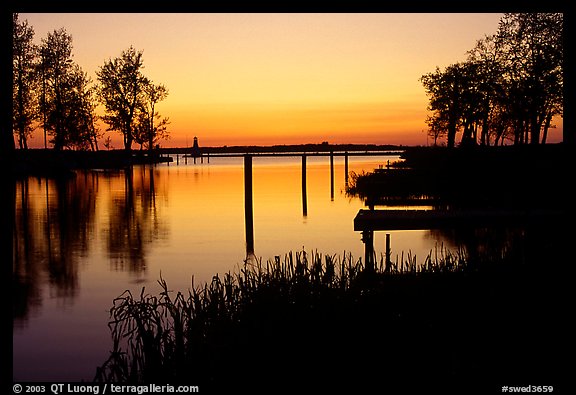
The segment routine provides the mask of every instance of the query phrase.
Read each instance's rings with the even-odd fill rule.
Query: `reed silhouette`
[[[375,388],[396,393],[441,390],[445,393],[461,393],[464,384],[467,393],[485,393],[501,388],[502,380],[533,380],[557,384],[562,372],[562,363],[555,356],[564,339],[557,332],[562,322],[562,291],[553,288],[551,272],[541,269],[538,261],[517,261],[515,256],[505,256],[495,260],[486,259],[471,269],[468,257],[461,251],[454,253],[444,250],[437,254],[428,256],[425,265],[416,265],[415,257],[408,255],[387,265],[383,255],[369,273],[362,262],[345,253],[342,257],[301,252],[263,262],[247,263],[236,272],[214,277],[210,283],[184,292],[170,291],[167,283],[160,278],[160,293],[157,297],[142,290],[139,296],[127,291],[113,301],[110,325],[114,346],[109,358],[97,371],[96,381],[137,383],[160,382],[193,383],[208,392],[248,390],[252,393],[286,392],[303,390],[364,393]]]

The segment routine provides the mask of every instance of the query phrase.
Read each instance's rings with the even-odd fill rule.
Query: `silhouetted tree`
[[[65,100],[67,110],[65,128],[65,146],[74,147],[85,150],[89,149],[94,150],[98,150],[98,129],[95,122],[96,118],[95,111],[96,103],[94,97],[94,88],[90,86],[92,80],[81,69],[79,66],[75,65],[68,77],[67,83],[70,85],[66,91]]]
[[[513,104],[515,123],[515,142],[537,144],[541,143],[541,136],[546,136],[552,117],[558,114],[562,115],[563,107],[563,15],[556,13],[507,13],[500,21],[497,37],[504,52],[503,60],[508,87],[508,95]]]
[[[435,72],[424,75],[421,80],[430,98],[429,110],[433,111],[432,116],[428,116],[426,122],[429,127],[429,134],[436,139],[446,134],[448,147],[454,147],[458,131],[462,130],[461,145],[474,145],[478,143],[478,132],[480,128],[480,144],[489,144],[488,137],[491,117],[496,100],[496,93],[500,91],[497,85],[497,81],[493,76],[496,71],[485,62],[478,59],[449,65],[443,72],[438,67]]]
[[[437,147],[438,139],[446,135],[447,127],[447,121],[443,114],[439,112],[435,112],[432,116],[428,116],[425,122],[429,126],[428,132],[428,136],[432,137],[434,142],[433,145]]]
[[[135,141],[141,146],[146,146],[151,153],[158,140],[169,138],[166,127],[169,123],[169,118],[161,118],[160,114],[156,111],[156,104],[166,98],[168,94],[167,88],[163,85],[156,85],[150,82],[144,87],[144,95],[135,124],[134,133],[135,131]]]
[[[139,108],[143,106],[145,91],[148,81],[141,71],[143,67],[142,51],[137,51],[132,47],[122,52],[121,56],[116,58],[105,61],[103,66],[96,72],[99,83],[98,91],[100,100],[105,107],[106,115],[102,118],[109,126],[108,130],[117,130],[123,135],[125,149],[130,152],[134,136],[134,127]]]
[[[478,41],[475,47],[471,50],[467,61],[451,65],[442,71],[437,67],[435,72],[423,75],[420,79],[430,99],[428,109],[434,113],[427,118],[429,134],[437,138],[446,134],[448,147],[454,147],[457,132],[462,129],[462,144],[478,144],[477,133],[480,129],[480,144],[489,146],[491,135],[495,144],[512,134],[514,144],[545,143],[553,117],[563,113],[563,19],[561,14],[528,13],[524,14],[507,14],[501,19],[498,33]]]
[[[475,145],[477,142],[477,133],[478,127],[482,124],[486,117],[487,100],[486,85],[480,73],[481,69],[481,63],[473,62],[465,62],[457,65],[456,71],[459,75],[461,93],[460,108],[461,125],[463,126],[463,131],[461,144],[468,145]]]
[[[43,115],[44,126],[53,137],[52,142],[56,150],[64,148],[64,129],[65,107],[64,102],[65,78],[72,66],[72,38],[63,28],[48,34],[47,38],[42,40],[41,50],[41,66],[43,81],[43,85],[45,89],[42,97],[41,108]]]
[[[437,67],[435,72],[423,75],[420,79],[426,90],[426,92],[430,97],[430,102],[428,109],[435,112],[435,115],[429,119],[429,124],[436,128],[440,125],[445,125],[446,129],[448,147],[454,147],[456,135],[461,119],[461,101],[462,97],[461,88],[461,75],[459,64],[447,66],[446,71],[442,71]]]
[[[59,150],[65,147],[82,149],[95,148],[97,130],[95,126],[95,103],[93,97],[93,90],[90,86],[91,81],[81,67],[72,61],[72,38],[63,28],[50,33],[42,42],[39,68],[42,79],[39,107],[44,127],[52,137],[51,141],[54,145],[54,149]]]
[[[35,108],[36,108],[34,91],[35,75],[35,60],[37,52],[37,47],[33,44],[34,32],[33,28],[29,26],[27,21],[20,22],[18,18],[18,14],[13,13],[13,31],[12,48],[13,70],[13,104],[12,108],[13,118],[13,131],[18,139],[19,147],[22,149],[28,148],[27,141],[33,130],[33,123],[36,117]]]
[[[490,145],[490,137],[494,137],[494,145],[497,145],[498,140],[505,136],[505,118],[503,108],[506,102],[506,98],[504,92],[504,86],[502,60],[503,55],[499,43],[494,36],[487,36],[477,42],[476,46],[469,52],[468,62],[475,65],[476,78],[478,82],[478,89],[481,96],[480,100],[476,103],[479,119],[481,124],[480,145]]]

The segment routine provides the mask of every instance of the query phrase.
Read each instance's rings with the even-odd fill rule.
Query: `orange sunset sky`
[[[96,81],[96,71],[107,59],[116,57],[131,45],[144,53],[144,74],[155,82],[165,84],[169,90],[169,97],[157,106],[161,114],[170,118],[170,139],[160,144],[164,146],[191,146],[194,135],[199,137],[200,145],[209,146],[257,144],[261,145],[315,143],[358,143],[427,145],[426,120],[428,99],[419,79],[424,74],[466,59],[466,51],[472,49],[479,38],[496,33],[501,14],[399,14],[326,13],[314,14],[224,14],[194,13],[178,14],[162,13],[86,14],[20,13],[20,20],[27,20],[34,29],[36,44],[51,31],[63,27],[72,35],[74,60]],[[550,130],[548,142],[561,141],[561,118],[556,129]],[[38,132],[29,146],[43,147],[43,139]],[[110,131],[116,149],[122,146],[120,134]]]

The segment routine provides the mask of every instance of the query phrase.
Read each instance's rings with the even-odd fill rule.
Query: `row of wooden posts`
[[[210,163],[210,153],[205,154],[201,154],[197,156],[183,155],[186,165],[188,162],[188,157],[192,157],[195,165],[197,163],[196,161],[198,157],[203,165],[205,156],[207,159],[207,163]],[[333,199],[334,175],[334,154],[332,151],[329,156],[330,160],[331,187],[332,193],[332,197]],[[347,152],[344,156],[345,160],[345,181],[348,182],[349,172],[349,161]],[[305,179],[306,165],[306,161],[307,155],[303,153],[302,158],[302,166],[303,180]],[[176,153],[176,164],[179,165],[180,155]],[[244,157],[252,157],[252,155],[248,154],[244,154]],[[168,166],[170,163],[168,161]]]
[[[253,155],[249,154],[244,154],[244,180],[245,202],[245,220],[246,242],[247,257],[254,255],[254,239],[252,181],[252,161]],[[362,230],[362,241],[365,247],[365,270],[368,272],[374,271],[375,264],[374,237],[374,230]],[[307,155],[302,154],[301,158],[302,164],[301,168],[303,217],[308,216],[307,201]],[[329,156],[330,162],[330,192],[331,200],[334,201],[334,155],[332,151]],[[390,258],[391,254],[390,245],[390,234],[386,233],[386,242],[385,259],[386,269],[390,268]],[[344,154],[345,182],[348,183],[349,175],[349,167],[348,154]],[[183,155],[186,164],[187,164],[189,155]],[[210,155],[206,153],[207,163],[210,163]],[[176,164],[179,165],[179,156],[177,153],[176,158]],[[202,164],[204,161],[204,155],[199,155]],[[194,164],[196,164],[197,156],[193,156]]]
[[[364,259],[365,265],[365,270],[368,272],[372,272],[375,270],[375,266],[376,256],[374,246],[374,230],[362,230],[362,242],[364,243],[365,251]],[[386,232],[385,245],[385,271],[389,271],[391,266],[391,251],[390,234]]]
[[[206,156],[207,160],[207,163],[210,163],[210,155],[209,153],[205,154],[207,155],[201,154],[198,156],[192,156],[193,160],[193,162],[195,165],[198,157],[199,157],[202,164],[203,164],[204,160],[204,156]],[[188,165],[188,157],[190,157],[190,155],[183,155],[183,157],[186,165],[187,163]],[[179,165],[180,154],[176,154],[176,164]],[[170,163],[171,162],[167,162],[169,166]]]
[[[247,257],[254,255],[254,235],[253,214],[252,155],[244,155],[244,173],[245,213],[246,241]],[[375,265],[375,256],[373,238],[374,231],[370,230],[366,230],[362,232],[362,240],[365,246],[365,270],[373,273]],[[302,155],[302,191],[303,215],[307,217],[307,199],[306,162],[307,160],[306,155]],[[390,234],[386,233],[386,243],[385,258],[386,270],[389,270],[391,262]],[[331,200],[334,200],[334,168],[333,155],[330,155]],[[345,156],[345,165],[346,183],[348,180],[348,156]]]

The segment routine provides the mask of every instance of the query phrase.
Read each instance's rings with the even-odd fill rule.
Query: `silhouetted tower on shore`
[[[193,141],[192,154],[193,157],[199,157],[200,155],[200,151],[198,143],[198,138],[195,136]]]

